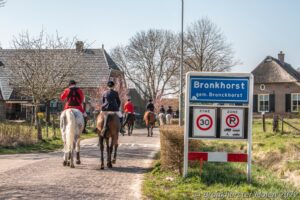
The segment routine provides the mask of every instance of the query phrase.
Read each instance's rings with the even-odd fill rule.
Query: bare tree
[[[146,32],[142,31],[137,33],[131,38],[129,43],[126,47],[119,46],[112,50],[111,54],[114,60],[122,69],[126,77],[137,89],[142,94],[144,98],[151,98],[155,100],[165,95],[172,94],[177,92],[176,88],[172,87],[169,82],[174,75],[178,70],[179,59],[177,59],[178,45],[178,41],[172,32],[163,30],[155,30],[151,29]]]
[[[238,62],[234,60],[234,53],[232,49],[232,45],[226,41],[226,39],[224,35],[221,31],[212,21],[207,18],[203,18],[188,26],[185,41],[185,56],[184,62],[188,69],[186,70],[203,71],[228,71],[233,66],[237,64]]]
[[[81,53],[71,49],[74,45],[75,40],[69,40],[58,36],[52,37],[48,35],[43,31],[41,31],[38,37],[30,37],[29,33],[20,34],[19,37],[15,37],[12,42],[14,50],[11,58],[7,66],[9,73],[9,84],[20,94],[31,98],[33,105],[35,108],[35,121],[38,128],[38,139],[42,140],[41,127],[39,123],[37,112],[39,112],[39,105],[50,100],[58,97],[58,95],[67,84],[71,77],[75,76],[74,66],[78,63],[78,59]]]

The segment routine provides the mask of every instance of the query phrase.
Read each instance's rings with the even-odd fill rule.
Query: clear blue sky
[[[92,47],[101,47],[101,43],[108,50],[119,44],[124,44],[138,31],[153,28],[161,28],[180,31],[181,8],[181,0],[60,0],[7,0],[6,6],[0,9],[0,42],[3,48],[9,48],[13,36],[27,30],[36,36],[43,27],[47,33],[54,34],[57,30],[60,35],[67,37],[77,36],[79,39],[94,42]],[[268,55],[277,57],[277,53],[282,49],[286,54],[286,61],[292,64],[295,68],[300,67],[300,0],[295,0],[185,0],[185,24],[190,23],[204,16],[208,17],[221,28],[228,40],[233,46],[236,58],[241,60],[242,64],[232,69],[233,72],[249,72],[254,68]]]

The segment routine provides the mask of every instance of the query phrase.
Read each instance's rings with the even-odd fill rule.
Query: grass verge
[[[300,194],[298,190],[288,183],[282,181],[276,177],[270,172],[259,166],[253,164],[252,175],[253,179],[252,184],[248,184],[246,178],[246,169],[245,164],[221,163],[204,163],[201,177],[199,171],[199,165],[189,169],[188,178],[183,178],[174,172],[160,170],[160,162],[157,162],[151,172],[146,175],[143,184],[143,193],[145,199],[170,199],[179,200],[202,199],[300,199]]]

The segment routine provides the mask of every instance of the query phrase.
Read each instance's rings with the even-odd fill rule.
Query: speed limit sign
[[[216,109],[212,108],[194,108],[193,111],[193,133],[193,137],[216,137]]]

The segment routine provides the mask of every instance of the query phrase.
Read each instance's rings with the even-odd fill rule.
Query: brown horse
[[[127,122],[128,136],[131,136],[133,131],[134,124],[135,118],[134,114],[130,113],[127,113],[128,117],[127,115]]]
[[[148,133],[148,137],[153,136],[153,130],[155,123],[155,116],[154,112],[148,111],[144,114],[144,120],[146,123],[146,125]]]
[[[104,169],[104,160],[103,156],[104,148],[104,141],[105,139],[107,150],[107,166],[108,168],[112,168],[112,164],[116,163],[117,150],[118,146],[118,137],[121,125],[117,114],[113,112],[102,112],[98,115],[97,120],[97,125],[96,125],[98,136],[99,134],[99,140],[101,155],[101,169]],[[108,128],[105,134],[103,132],[105,120],[107,121],[107,126]],[[111,159],[114,148],[114,155],[113,160],[111,160]],[[111,143],[109,143],[110,139],[111,137]]]

